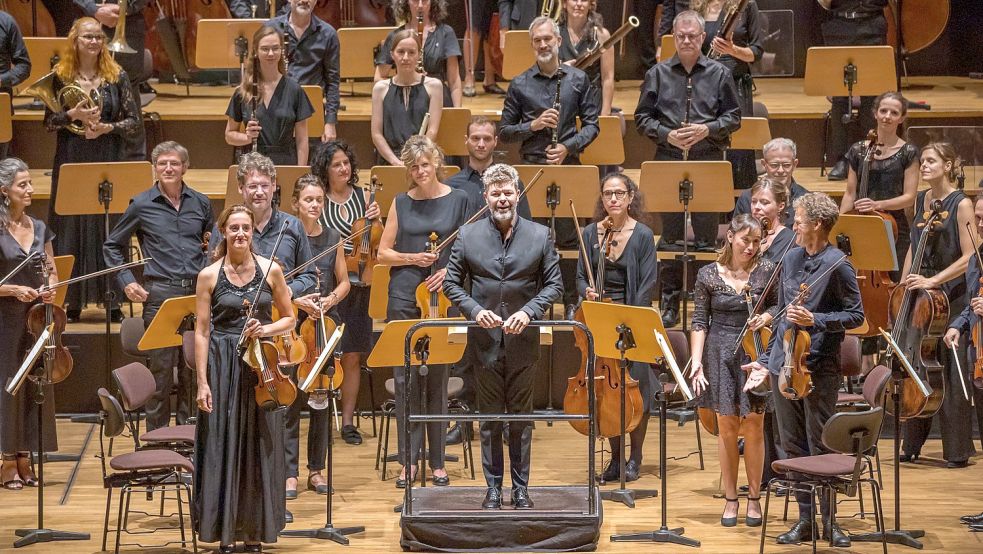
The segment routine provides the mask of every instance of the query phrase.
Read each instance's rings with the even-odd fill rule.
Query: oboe
[[[692,105],[693,88],[692,81],[692,77],[688,77],[686,87],[686,103],[683,126],[689,125],[690,116]],[[689,149],[685,148],[683,151],[683,159],[684,161],[688,160],[688,155]]]
[[[558,135],[560,120],[559,114],[561,107],[560,99],[562,80],[564,74],[561,67],[557,72],[557,80],[554,98],[552,108],[557,111],[557,125],[552,129],[551,144],[551,148],[555,149],[558,143]]]
[[[257,112],[259,104],[259,79],[258,75],[259,69],[259,60],[258,56],[254,56],[253,61],[253,66],[252,79],[250,85],[250,92],[251,96],[250,105],[250,121],[258,121]],[[252,152],[258,152],[258,135],[252,138]]]
[[[423,55],[424,43],[424,22],[423,11],[421,8],[417,13],[417,32],[418,54],[417,72],[421,74],[425,74]]]

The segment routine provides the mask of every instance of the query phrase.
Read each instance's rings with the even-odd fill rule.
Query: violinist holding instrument
[[[904,288],[927,291],[940,288],[948,299],[950,314],[961,314],[967,303],[966,271],[974,252],[973,204],[955,185],[961,162],[951,144],[935,142],[922,148],[920,170],[921,178],[931,187],[918,193],[915,205],[915,215],[910,244],[917,245],[925,230],[917,226],[925,221],[934,202],[941,202],[941,210],[947,215],[928,237],[920,270],[912,269],[913,249],[909,248],[902,279],[893,296],[900,297]],[[969,459],[975,452],[972,440],[971,406],[962,393],[956,362],[950,349],[943,349],[940,358],[942,374],[933,387],[945,391],[937,414],[941,423],[943,454],[949,468],[966,468]],[[932,417],[919,417],[906,420],[901,461],[916,461],[932,424]],[[959,349],[959,367],[967,368],[964,349]],[[898,321],[895,326],[911,326],[912,321]],[[962,381],[968,383],[968,375],[962,375]]]
[[[216,261],[199,273],[196,289],[195,353],[198,385],[197,402],[201,414],[197,423],[193,507],[200,541],[221,543],[220,552],[234,552],[234,542],[245,541],[247,551],[259,551],[261,542],[274,543],[284,526],[284,409],[266,410],[257,403],[257,376],[241,354],[239,346],[241,338],[251,342],[282,333],[293,328],[295,320],[290,301],[291,294],[279,265],[253,253],[254,215],[245,205],[235,205],[223,210],[217,221],[220,241],[216,249]],[[275,322],[270,319],[273,305],[283,316]],[[254,316],[247,320],[244,308],[248,303]]]
[[[306,295],[296,299],[295,303],[307,317],[302,317],[301,330],[306,325],[316,324],[322,313],[332,319],[336,325],[341,322],[337,306],[348,294],[350,287],[343,251],[336,251],[316,261],[319,288]],[[314,175],[308,174],[298,179],[293,194],[293,208],[304,227],[314,255],[336,246],[342,238],[337,231],[323,226],[320,221],[324,210],[325,192],[321,181]],[[324,470],[327,451],[328,427],[331,423],[329,408],[317,409],[311,406],[307,445],[309,476],[307,482],[307,488],[321,494],[328,494],[327,480],[320,472]],[[287,440],[296,444],[299,440],[301,408],[308,405],[308,394],[298,388],[298,398],[289,408],[287,416]],[[294,475],[298,469],[298,458],[292,457],[300,452],[297,448],[288,448],[288,475]],[[307,344],[308,356],[311,360],[315,359],[323,344]],[[357,377],[354,390],[342,389],[343,398],[358,396]],[[347,374],[342,382],[343,387],[348,381]],[[298,374],[298,383],[304,379]],[[316,334],[308,334],[314,339]]]
[[[340,301],[337,308],[340,320],[346,324],[346,331],[342,336],[338,349],[342,352],[341,363],[345,376],[342,386],[342,439],[348,444],[357,445],[362,443],[362,437],[353,422],[360,383],[361,356],[371,350],[372,334],[372,321],[368,314],[372,268],[378,261],[379,242],[383,227],[378,204],[371,193],[358,185],[358,165],[354,151],[345,141],[335,140],[321,145],[315,150],[311,163],[311,172],[320,178],[326,189],[325,205],[319,222],[327,230],[333,230],[345,238],[366,224],[370,224],[374,230],[344,243],[344,257],[350,268],[345,280],[351,281],[350,291]]]
[[[143,303],[142,318],[147,328],[167,298],[194,294],[197,273],[207,265],[207,256],[201,246],[214,223],[214,215],[208,197],[187,185],[183,179],[189,166],[189,156],[186,148],[172,140],[156,145],[151,155],[156,181],[149,189],[134,197],[103,245],[103,253],[107,266],[112,267],[125,263],[133,234],[137,236],[142,253],[152,259],[143,270],[143,281],[139,283],[131,270],[123,270],[116,276],[129,301]],[[167,426],[170,420],[170,396],[174,381],[174,367],[183,367],[181,347],[173,347],[148,351],[149,367],[156,381],[155,392],[146,405],[148,431]],[[176,422],[180,425],[186,424],[193,413],[193,375],[181,372],[178,385]]]
[[[716,416],[721,467],[721,481],[726,503],[720,520],[722,527],[736,526],[739,510],[737,482],[740,457],[738,447],[738,435],[744,436],[745,469],[749,488],[748,503],[745,522],[750,528],[761,525],[760,488],[765,454],[763,434],[765,412],[771,410],[771,397],[748,393],[746,385],[750,379],[740,365],[755,353],[734,348],[746,321],[751,333],[758,332],[770,325],[777,310],[777,286],[766,287],[777,266],[761,256],[762,227],[760,221],[742,213],[731,220],[722,252],[715,263],[708,264],[698,271],[695,284],[693,322],[690,337],[692,356],[690,375],[694,394],[699,395],[697,403],[701,410],[712,410]],[[756,314],[748,318],[750,303],[756,304]],[[758,339],[756,346],[768,344]]]
[[[0,161],[0,264],[0,274],[7,275],[28,257],[43,255],[50,271],[47,284],[34,264],[28,264],[12,276],[6,284],[0,287],[0,340],[4,346],[0,354],[0,380],[4,385],[17,372],[34,341],[28,331],[28,312],[38,302],[51,303],[55,295],[54,290],[38,291],[40,285],[57,283],[58,279],[53,263],[52,230],[42,221],[29,216],[26,211],[31,204],[34,192],[28,166],[19,158],[8,158]],[[26,486],[35,487],[40,484],[32,469],[31,452],[37,448],[37,409],[43,409],[45,451],[58,451],[53,396],[53,385],[45,386],[46,402],[39,406],[35,401],[33,387],[22,387],[16,396],[0,389],[0,450],[2,457],[0,484],[6,490],[19,490]]]
[[[539,329],[527,326],[531,320],[542,318],[553,302],[560,298],[563,286],[559,268],[559,257],[548,238],[549,228],[517,216],[516,209],[518,198],[518,173],[511,166],[496,163],[484,172],[485,200],[491,214],[463,226],[454,243],[443,282],[443,290],[464,316],[481,326],[468,328],[468,340],[478,366],[475,371],[478,408],[483,413],[531,414],[539,346]],[[508,440],[511,469],[511,503],[513,509],[531,509],[535,505],[528,492],[532,422],[510,420]],[[502,422],[481,422],[482,463],[487,489],[482,505],[484,509],[501,509],[504,472]],[[470,292],[465,288],[470,279]]]
[[[600,292],[594,288],[603,280],[603,299],[614,303],[635,306],[651,306],[657,273],[657,266],[654,237],[645,212],[643,195],[634,181],[622,173],[609,173],[602,179],[600,193],[593,216],[594,222],[584,228],[582,235],[586,255],[582,252],[578,263],[577,286],[579,294],[586,300],[601,301]],[[657,383],[649,363],[630,362],[628,367],[630,379],[637,380],[637,390],[640,394],[640,403],[633,408],[641,412],[632,418],[626,406],[626,421],[638,420],[637,426],[629,430],[631,448],[625,466],[625,481],[629,482],[639,479],[643,455],[643,448],[655,387]],[[615,414],[610,423],[618,428],[619,433],[608,435],[612,459],[601,475],[604,482],[617,482],[620,478],[621,459],[626,453],[620,437],[620,420],[621,400],[620,389],[612,389],[614,411],[604,409],[603,414]],[[620,380],[620,367],[615,363],[608,378]],[[587,278],[594,269],[599,267],[602,255],[604,273]],[[606,242],[610,247],[607,252],[601,250]],[[601,374],[595,365],[595,375]]]
[[[790,458],[826,453],[821,437],[824,424],[834,414],[838,390],[842,381],[839,360],[840,346],[847,330],[863,325],[864,314],[855,272],[842,252],[829,244],[829,233],[839,216],[836,204],[824,193],[809,193],[795,201],[795,245],[784,258],[778,288],[778,306],[783,307],[784,314],[774,320],[772,340],[763,354],[742,368],[750,373],[744,389],[750,391],[770,375],[773,392],[772,396],[783,449]],[[812,392],[799,400],[791,400],[779,390],[779,376],[786,364],[786,331],[796,330],[805,336],[794,339],[797,343],[810,345],[795,361],[794,371],[811,376]],[[807,493],[797,493],[799,519],[789,530],[778,537],[778,544],[792,544],[808,540],[820,530],[810,516],[811,496]],[[824,540],[830,538],[836,547],[849,547],[850,539],[832,520],[826,497],[821,504]],[[800,295],[800,285],[805,285],[808,295]]]

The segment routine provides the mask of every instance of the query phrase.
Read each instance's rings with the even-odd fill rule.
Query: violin
[[[298,366],[298,383],[304,383],[327,344],[328,339],[337,327],[332,319],[327,317],[321,307],[320,298],[317,302],[321,314],[316,317],[310,316],[300,324],[300,336],[306,347],[306,355]],[[344,377],[343,370],[339,370],[341,366],[336,364],[336,369],[333,376],[322,375],[315,378],[314,390],[334,390],[340,385]],[[320,271],[317,269],[317,286],[316,290],[320,291]]]
[[[783,366],[779,374],[779,390],[783,396],[791,400],[801,400],[811,393],[813,387],[811,373],[806,364],[806,359],[811,348],[811,337],[809,333],[797,325],[793,324],[784,333],[782,338],[785,355]],[[811,290],[808,284],[803,283],[797,296],[789,305],[796,305],[801,306]]]
[[[440,289],[433,291],[428,290],[425,280],[419,284],[415,292],[415,297],[423,319],[429,319],[446,318],[451,304],[447,297]],[[437,243],[438,235],[433,231],[429,236],[427,247],[427,251],[434,254],[439,254],[442,246]],[[434,276],[437,270],[435,262],[430,268],[430,275]],[[448,244],[446,240],[444,244]]]
[[[978,389],[983,389],[983,320],[977,316],[975,323],[971,325],[971,338],[973,346],[976,352],[976,359],[974,363],[973,385]],[[974,249],[979,269],[980,268],[981,274],[979,281],[980,287],[976,297],[983,297],[983,257],[980,252],[980,245],[975,234],[970,228],[970,235],[974,243]],[[967,227],[971,227],[967,221]]]
[[[354,242],[351,254],[346,254],[345,259],[351,283],[355,286],[371,286],[373,267],[377,264],[379,247],[384,228],[379,218],[371,220],[364,216],[352,224],[352,236],[361,235],[360,239]],[[379,184],[377,176],[372,176],[369,187],[370,195],[368,205],[372,205],[376,200],[376,192],[383,186]],[[355,190],[352,194],[359,194],[360,190]],[[366,232],[365,228],[372,228]]]
[[[935,414],[941,406],[945,391],[944,367],[939,358],[940,340],[946,330],[949,318],[949,300],[941,289],[909,289],[901,284],[891,292],[889,321],[892,325],[891,336],[915,372],[918,379],[930,386],[929,394],[912,378],[904,379],[900,418],[929,417]],[[917,224],[923,231],[913,253],[909,273],[921,274],[927,241],[949,215],[947,211],[943,211],[941,200],[936,200],[931,203],[929,212],[923,214],[924,222]],[[895,409],[891,402],[885,406],[890,414]]]
[[[307,346],[297,333],[295,329],[290,329],[279,334],[269,337],[272,341],[278,352],[278,365],[289,366],[298,364],[307,357]],[[270,262],[279,264],[282,269],[282,264],[276,256],[272,256]],[[273,313],[274,319],[278,319],[280,316],[274,306]],[[296,316],[296,307],[294,310]]]
[[[68,348],[62,343],[62,335],[65,331],[67,320],[66,313],[63,308],[52,303],[39,303],[29,308],[27,316],[27,330],[37,341],[45,329],[50,327],[51,331],[44,347],[44,361],[45,367],[48,372],[48,381],[54,385],[65,380],[73,370],[74,360]],[[49,282],[51,266],[48,258],[42,253],[36,260],[45,285]]]
[[[640,424],[643,413],[643,402],[637,381],[626,374],[626,383],[622,384],[619,360],[614,358],[595,357],[594,365],[595,417],[597,425],[597,436],[608,438],[621,435],[622,400],[621,396],[622,386],[626,387],[624,409],[625,432],[631,432]],[[574,328],[575,345],[581,352],[581,363],[577,374],[569,378],[563,402],[564,413],[586,415],[589,409],[586,370],[588,359],[587,337],[579,328]],[[578,225],[577,234],[590,286],[597,292],[601,301],[611,301],[604,298],[605,262],[610,255],[613,244],[612,219],[608,217],[598,225],[598,233],[604,230],[596,273],[592,273],[582,232]],[[589,433],[589,423],[585,421],[570,421],[571,426],[580,433],[585,435]],[[575,314],[574,320],[585,324],[585,318],[582,305]],[[572,201],[574,221],[578,221]]]
[[[772,332],[768,326],[755,330],[749,328],[742,338],[742,345],[745,351],[751,360],[757,360],[765,350],[765,346],[770,340]],[[746,284],[743,291],[745,303],[748,310],[749,319],[755,317],[757,311],[752,304],[753,300],[750,284]],[[748,391],[752,394],[763,397],[771,394],[770,382],[766,379],[756,387]]]
[[[242,356],[247,365],[251,367],[256,375],[258,382],[254,387],[256,403],[263,409],[267,411],[272,411],[290,406],[297,397],[297,389],[294,383],[279,370],[279,353],[273,341],[266,338],[253,337],[245,340],[245,349]],[[253,302],[244,299],[243,306],[245,321],[249,320],[253,315]]]
[[[879,328],[886,328],[888,324],[888,303],[891,292],[896,285],[891,278],[889,272],[868,270],[857,271],[858,284],[865,312],[869,325],[869,330],[865,336],[877,336]],[[870,165],[882,145],[877,143],[877,130],[871,130],[866,137],[867,144],[864,149],[860,165],[860,170],[857,194],[858,199],[868,198]],[[879,217],[890,225],[896,242],[899,234],[897,223],[893,216],[883,211],[861,212],[854,209],[847,213],[857,215],[871,215]]]

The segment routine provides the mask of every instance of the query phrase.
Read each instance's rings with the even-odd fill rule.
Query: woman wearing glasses
[[[308,140],[307,121],[314,113],[312,105],[300,85],[286,76],[283,36],[272,27],[262,26],[253,36],[251,53],[246,62],[243,78],[230,101],[226,114],[228,119],[225,135],[227,144],[237,147],[237,157],[254,144],[258,151],[273,160],[276,165],[306,165],[308,161]]]
[[[619,173],[609,173],[601,181],[601,192],[594,214],[594,221],[583,230],[583,240],[587,253],[587,260],[581,253],[577,274],[578,292],[583,299],[594,301],[602,297],[618,304],[651,307],[656,278],[656,253],[653,233],[650,227],[641,221],[648,218],[642,210],[644,199],[636,184],[626,175]],[[625,466],[625,481],[633,481],[639,478],[642,459],[642,451],[653,394],[652,386],[655,381],[649,364],[632,363],[629,369],[631,377],[638,381],[643,401],[643,416],[638,426],[630,432],[631,451]],[[607,482],[620,480],[620,462],[624,452],[619,436],[609,438],[612,455],[610,463],[602,474],[602,479]],[[598,291],[591,287],[587,278],[587,264],[595,274],[600,258],[602,240],[609,234],[611,248],[606,254],[603,291]],[[594,278],[600,280],[602,276],[596,274]]]

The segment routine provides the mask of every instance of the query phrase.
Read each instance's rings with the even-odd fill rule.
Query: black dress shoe
[[[395,487],[398,489],[405,489],[406,487],[407,482],[405,478],[406,477],[398,477],[395,482]]]
[[[483,89],[486,94],[506,95],[506,91],[495,83],[483,85]]]
[[[983,512],[973,515],[965,515],[960,517],[960,521],[967,524],[976,525],[983,524]]]
[[[435,486],[447,486],[450,482],[449,475],[442,476],[438,476],[434,475],[432,478],[432,481]]]
[[[851,540],[847,534],[843,532],[839,525],[834,523],[830,527],[829,525],[823,535],[823,540],[830,540],[830,532],[832,535],[831,542],[834,547],[847,548],[851,546]]]
[[[794,544],[805,541],[812,541],[814,525],[809,520],[799,519],[787,532],[782,534],[777,537],[777,544]]]
[[[219,546],[218,552],[221,554],[231,554],[235,552],[235,543],[231,544],[223,544]]]
[[[454,445],[461,444],[463,440],[462,436],[463,432],[463,429],[460,423],[457,423],[449,429],[446,435],[446,444],[450,445]]]
[[[66,315],[69,323],[75,323],[80,321],[81,315],[81,310],[74,310],[70,309],[66,311]]]
[[[609,461],[607,466],[599,478],[602,482],[612,482],[619,481],[620,477],[620,465],[619,461],[613,459]]]
[[[119,309],[113,309],[110,313],[111,323],[121,323],[123,319],[123,312]]]
[[[486,492],[482,505],[482,509],[501,509],[502,497],[501,489],[497,487],[489,487]]]
[[[628,460],[625,466],[625,481],[630,482],[638,480],[640,475],[640,464],[633,460]]]
[[[362,438],[356,427],[353,425],[344,425],[341,431],[341,435],[346,444],[353,445],[358,445],[362,444]]]
[[[667,307],[662,310],[661,315],[663,322],[665,328],[669,328],[674,327],[679,323],[679,312],[677,308],[671,307]]]
[[[511,495],[512,505],[513,509],[531,509],[534,507],[534,503],[529,496],[526,487],[513,487]]]
[[[919,457],[919,453],[911,454],[904,453],[899,456],[899,461],[907,463],[908,462],[916,462]]]
[[[262,553],[262,544],[258,543],[254,544],[244,544],[244,552],[251,553]]]
[[[827,173],[828,180],[833,181],[840,181],[847,179],[849,167],[847,161],[842,157]]]
[[[294,518],[291,511],[287,510],[285,512],[285,523],[292,523],[294,522]]]
[[[950,469],[966,468],[969,465],[968,460],[963,460],[959,461],[948,461],[945,466]]]
[[[566,304],[564,308],[564,320],[573,320],[575,315],[577,306],[574,304]]]

